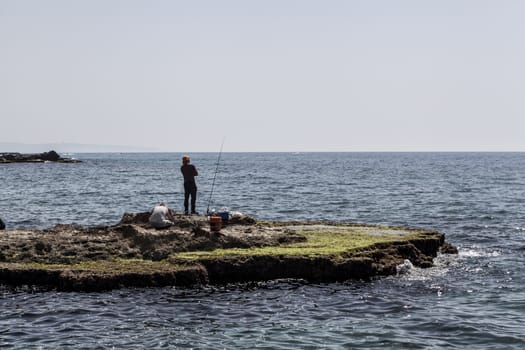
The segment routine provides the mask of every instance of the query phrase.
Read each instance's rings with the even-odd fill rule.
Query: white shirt
[[[167,207],[165,206],[158,205],[156,206],[155,206],[149,219],[149,222],[153,224],[164,224],[167,219],[169,211]]]

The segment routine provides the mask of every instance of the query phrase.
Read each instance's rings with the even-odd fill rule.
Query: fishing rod
[[[216,167],[212,183],[212,185],[208,202],[207,209],[206,213],[209,214],[209,209],[213,193],[214,187],[215,182],[219,166],[220,159],[222,154],[223,147],[225,139],[226,138],[223,138],[217,160]]]

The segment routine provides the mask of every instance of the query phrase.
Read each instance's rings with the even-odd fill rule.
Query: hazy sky
[[[31,143],[74,143],[142,146],[167,151],[217,151],[224,137],[224,151],[525,151],[525,0],[497,0],[329,1],[244,0],[234,1],[110,1],[50,1],[0,0],[0,142]]]

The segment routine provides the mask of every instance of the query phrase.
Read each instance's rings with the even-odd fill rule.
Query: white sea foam
[[[433,266],[429,268],[420,268],[413,266],[411,262],[408,260],[396,267],[397,271],[397,277],[409,281],[427,281],[445,276],[450,270],[451,266],[455,266],[458,262],[457,255],[447,254],[439,254],[433,261]]]
[[[397,273],[398,275],[407,274],[410,270],[414,268],[413,264],[407,259],[405,259],[403,263],[397,266],[396,267]]]
[[[496,257],[501,255],[501,252],[495,250],[491,252],[480,249],[475,248],[465,249],[459,248],[459,256],[468,258],[475,257]]]

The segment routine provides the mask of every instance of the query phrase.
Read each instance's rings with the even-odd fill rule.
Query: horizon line
[[[157,153],[217,153],[217,150],[165,150],[156,147],[121,145],[86,144],[78,143],[43,143],[37,144],[10,142],[0,142],[0,149],[0,153],[40,153],[54,150],[58,153]],[[525,149],[459,149],[425,149],[421,150],[413,149],[369,149],[347,150],[250,150],[246,151],[242,150],[223,150],[222,153],[524,153]],[[75,149],[75,147],[86,148],[84,149]],[[7,148],[4,152],[3,147]],[[42,150],[43,146],[47,149]],[[18,150],[13,150],[17,148],[21,148]],[[37,152],[36,148],[40,148]]]

